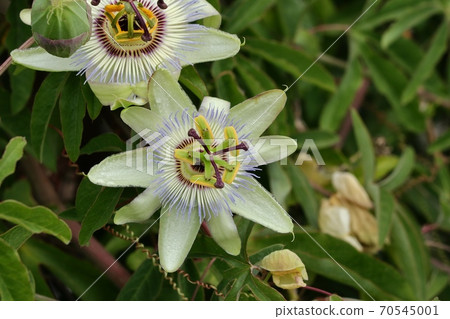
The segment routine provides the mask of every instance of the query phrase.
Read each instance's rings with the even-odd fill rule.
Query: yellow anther
[[[212,132],[211,128],[209,124],[204,116],[200,115],[194,119],[195,124],[198,132],[199,132],[201,137],[207,145],[210,145],[214,139],[214,136]]]
[[[190,182],[198,185],[205,186],[203,187],[215,188],[216,178],[206,179],[204,175],[192,175],[190,178]]]
[[[240,163],[238,162],[236,162],[234,167],[233,170],[230,170],[226,169],[223,175],[223,181],[228,184],[232,184],[232,183],[234,180],[235,179],[240,167]]]
[[[225,140],[229,140],[229,147],[233,147],[237,146],[239,142],[237,133],[234,127],[230,126],[229,126],[224,129],[224,136]],[[239,155],[239,150],[234,150],[236,151],[231,151],[230,154],[235,157]]]
[[[126,7],[122,4],[119,5],[106,5],[105,7],[105,11],[111,13],[115,12],[119,12]]]

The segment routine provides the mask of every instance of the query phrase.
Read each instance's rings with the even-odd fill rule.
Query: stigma
[[[224,188],[225,184],[231,184],[235,179],[240,167],[240,163],[237,160],[240,150],[247,151],[249,146],[244,142],[239,143],[237,132],[233,126],[224,127],[224,137],[222,141],[216,140],[209,124],[204,116],[200,115],[194,119],[195,124],[195,128],[191,128],[187,133],[190,141],[181,145],[175,149],[174,156],[180,163],[180,168],[181,176],[186,180],[195,185],[219,189]]]

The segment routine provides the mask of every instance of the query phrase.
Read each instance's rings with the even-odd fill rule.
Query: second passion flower
[[[145,191],[128,204],[117,211],[114,220],[116,224],[146,221],[161,207],[159,238],[158,244],[161,264],[166,271],[173,272],[181,266],[191,247],[202,222],[206,223],[214,240],[229,254],[236,255],[240,252],[241,242],[231,213],[235,213],[280,233],[292,232],[293,225],[290,217],[267,190],[258,183],[253,173],[257,166],[277,161],[293,153],[297,148],[296,142],[288,137],[278,136],[259,137],[271,124],[283,108],[286,101],[285,93],[279,89],[265,92],[230,109],[230,103],[221,99],[205,97],[198,111],[178,84],[167,71],[157,70],[150,81],[150,103],[152,110],[139,107],[132,107],[122,111],[121,118],[144,139],[147,146],[108,157],[89,171],[88,178],[95,184],[112,187],[145,187]],[[157,84],[164,83],[164,89]]]
[[[153,0],[125,1],[109,0],[101,0],[89,5],[92,12],[92,33],[89,41],[81,47],[69,58],[62,58],[49,54],[41,47],[22,50],[14,50],[11,54],[14,62],[30,68],[49,72],[76,71],[84,74],[92,89],[103,104],[117,106],[142,105],[147,102],[146,83],[157,67],[168,69],[176,75],[183,66],[203,62],[219,60],[233,56],[239,51],[241,43],[236,36],[192,22],[215,16],[221,16],[206,0],[168,0],[164,2]],[[21,18],[28,24],[31,20],[28,12],[21,13]]]

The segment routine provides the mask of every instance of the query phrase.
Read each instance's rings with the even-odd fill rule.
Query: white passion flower
[[[90,3],[92,14],[92,33],[89,41],[68,58],[55,57],[39,47],[22,50],[14,50],[11,54],[14,62],[33,69],[52,72],[75,71],[85,75],[92,89],[102,103],[116,108],[122,106],[147,104],[147,81],[157,68],[168,68],[176,77],[183,66],[203,62],[218,60],[234,56],[240,49],[240,40],[235,36],[210,27],[191,23],[206,18],[215,22],[214,28],[220,23],[220,14],[205,0],[141,0],[135,1],[97,0]],[[22,20],[29,25],[31,21],[30,10],[21,13]]]
[[[151,110],[141,107],[130,107],[121,112],[122,120],[142,137],[146,143],[144,147],[110,156],[90,170],[87,177],[95,184],[111,187],[125,187],[130,186],[147,188],[131,202],[117,211],[114,218],[116,224],[146,221],[161,207],[158,244],[161,264],[167,272],[176,271],[184,261],[195,239],[202,222],[206,223],[213,239],[229,254],[238,255],[242,244],[232,217],[234,213],[281,233],[293,232],[293,225],[290,217],[267,190],[259,184],[252,173],[258,165],[277,161],[293,153],[297,148],[296,142],[288,137],[278,136],[260,137],[284,107],[286,96],[282,90],[268,91],[231,108],[229,102],[217,98],[205,97],[198,111],[168,71],[157,70],[149,82],[149,98]],[[164,83],[164,89],[157,84]]]

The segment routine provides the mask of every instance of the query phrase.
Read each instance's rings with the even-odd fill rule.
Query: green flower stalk
[[[88,178],[95,184],[111,187],[142,187],[146,189],[130,203],[117,211],[114,218],[116,224],[146,221],[161,207],[159,235],[159,251],[162,267],[169,272],[176,271],[184,261],[193,243],[201,224],[205,222],[214,240],[229,254],[236,255],[240,253],[241,243],[232,215],[237,214],[278,232],[292,232],[293,225],[290,217],[267,190],[258,183],[253,173],[257,166],[277,161],[294,152],[297,148],[296,142],[288,137],[278,136],[260,137],[283,108],[286,100],[285,92],[278,90],[268,91],[231,108],[229,102],[217,98],[205,97],[198,111],[168,71],[157,70],[149,83],[149,95],[151,110],[140,107],[131,107],[121,112],[122,120],[145,140],[147,146],[108,157],[89,171]],[[164,83],[163,89],[158,83]]]
[[[92,33],[89,41],[83,45],[69,58],[62,58],[50,54],[41,47],[12,51],[11,55],[14,62],[33,69],[52,72],[76,71],[80,74],[85,74],[88,83],[103,105],[110,105],[112,109],[134,105],[143,105],[147,103],[147,82],[157,68],[169,69],[176,79],[182,67],[197,63],[224,59],[235,55],[240,49],[240,40],[235,36],[216,29],[220,22],[211,27],[191,23],[206,18],[215,17],[214,21],[220,21],[220,14],[205,0],[172,0],[162,1],[150,0],[130,1],[102,0],[86,4],[92,13]],[[30,11],[24,11],[20,16],[25,23],[30,22]]]
[[[91,21],[91,8],[87,4],[85,0],[34,0],[31,11],[31,23],[33,36],[37,43],[49,53],[61,57],[70,57],[78,49],[89,40],[92,26]]]

